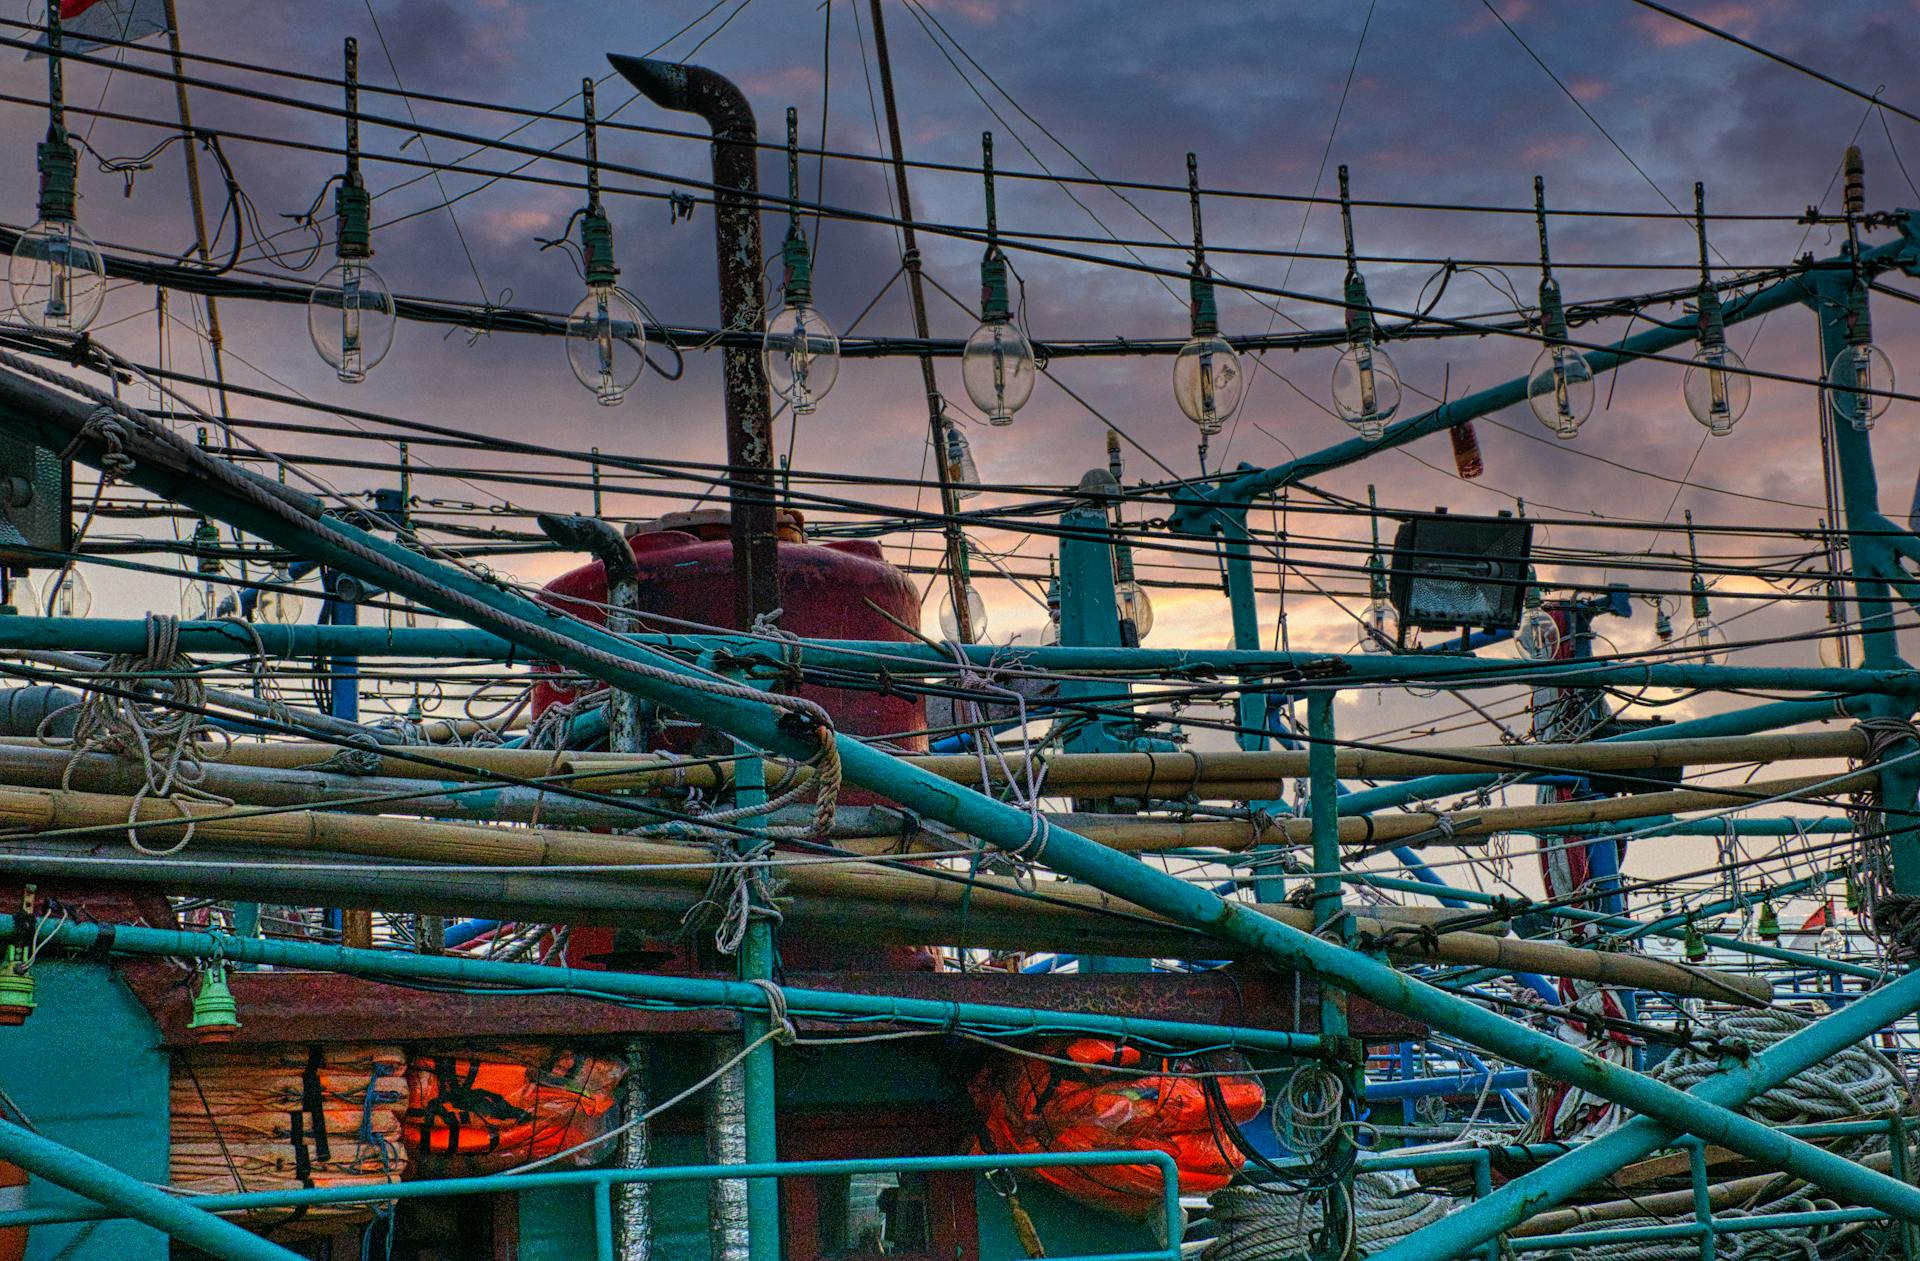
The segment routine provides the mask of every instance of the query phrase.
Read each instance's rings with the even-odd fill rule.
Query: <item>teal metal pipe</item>
[[[1302,932],[1030,814],[938,777],[844,735],[831,733],[846,781],[1164,917],[1248,946],[1277,966],[1303,971],[1477,1046],[1824,1187],[1835,1194],[1920,1221],[1920,1191],[1618,1066],[1412,978],[1379,961]],[[770,704],[705,690],[711,680],[590,624],[572,620],[479,578],[339,521],[321,519],[319,502],[204,456],[144,416],[121,437],[126,480],[434,609],[524,644],[527,651],[606,680],[758,747],[793,757],[812,758],[820,752],[813,732],[795,729]],[[47,390],[14,372],[0,372],[0,425],[31,432],[97,466],[104,450],[92,405]]]
[[[9,1121],[0,1118],[0,1159],[103,1206],[103,1216],[121,1215],[141,1222],[223,1261],[302,1261],[295,1253],[220,1218],[196,1204],[172,1197],[94,1158],[47,1139]]]
[[[1687,1130],[1716,1143],[1698,1127],[1670,1125],[1643,1115],[1508,1183],[1492,1193],[1376,1255],[1373,1261],[1450,1261],[1526,1219],[1557,1205],[1593,1182],[1665,1146]],[[1730,1065],[1685,1093],[1686,1100],[1699,1109],[1736,1108],[1920,1008],[1920,973],[1910,973],[1792,1035],[1742,1063]]]
[[[576,1188],[604,1189],[615,1185],[745,1178],[766,1182],[783,1177],[833,1177],[888,1172],[993,1171],[1064,1167],[1153,1166],[1162,1176],[1161,1204],[1169,1245],[1161,1251],[1079,1257],[1060,1261],[1180,1261],[1177,1169],[1167,1152],[1146,1150],[970,1155],[765,1162],[747,1165],[692,1165],[513,1173],[372,1185],[334,1186],[194,1197],[195,1214],[219,1221],[212,1213],[306,1208],[351,1203],[383,1204],[400,1201]],[[0,1229],[110,1219],[117,1215],[112,1208],[21,1209],[0,1214]],[[248,1234],[278,1261],[298,1261],[298,1256]],[[149,1188],[149,1193],[171,1205],[181,1203]],[[601,1238],[601,1247],[610,1246],[610,1237]]]
[[[1867,694],[1920,692],[1920,674],[1911,670],[1819,669],[1648,663],[1486,661],[1454,655],[1401,654],[1390,657],[1248,650],[1157,649],[1067,645],[1009,648],[980,644],[958,646],[973,665],[1069,672],[1143,671],[1161,675],[1302,673],[1302,688],[1336,688],[1413,676],[1456,686],[1496,686],[1524,682],[1566,686],[1643,685]],[[527,650],[496,634],[469,628],[392,628],[375,625],[254,624],[268,657],[350,656],[520,662],[532,659]],[[913,664],[944,673],[956,668],[950,647],[888,641],[806,640],[791,644],[721,633],[709,635],[636,635],[629,642],[690,657],[713,651],[876,674],[883,669],[898,675]],[[114,653],[145,650],[145,622],[133,619],[52,619],[15,616],[0,623],[0,650]],[[185,623],[181,629],[183,651],[203,655],[254,655],[258,650],[247,630],[232,623]],[[1258,644],[1257,622],[1252,624],[1250,643]]]
[[[686,1006],[765,1012],[768,996],[758,987],[734,981],[516,964],[448,955],[432,956],[309,943],[116,925],[110,932],[97,925],[68,924],[38,929],[50,948],[81,952],[103,949],[122,955],[252,963],[399,980],[422,980],[471,986],[504,986]],[[1076,1032],[1185,1047],[1232,1047],[1290,1055],[1315,1055],[1321,1047],[1316,1035],[1122,1016],[834,992],[782,986],[793,1017],[828,1020],[895,1021],[938,1028],[958,1025],[1004,1035]],[[33,930],[32,922],[13,916],[0,916],[0,941]]]

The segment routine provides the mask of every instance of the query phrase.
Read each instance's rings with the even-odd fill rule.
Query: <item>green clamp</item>
[[[1721,347],[1725,345],[1725,332],[1723,312],[1715,289],[1709,285],[1702,285],[1697,299],[1698,329],[1698,342],[1703,347]]]
[[[795,229],[790,230],[783,243],[782,254],[785,276],[783,291],[788,306],[811,306],[811,256],[804,234]]]
[[[1364,1066],[1366,1060],[1366,1044],[1362,1039],[1347,1035],[1332,1035],[1322,1033],[1320,1037],[1320,1052],[1323,1059],[1330,1063],[1354,1067]]]
[[[366,259],[373,255],[371,240],[371,196],[363,184],[351,179],[342,179],[335,192],[336,234],[336,257],[343,259]]]
[[[1374,335],[1374,324],[1373,315],[1364,278],[1357,271],[1349,272],[1345,284],[1345,322],[1349,343],[1371,342]]]
[[[1549,344],[1565,344],[1568,334],[1568,328],[1559,286],[1556,280],[1549,276],[1542,279],[1539,290],[1540,323],[1543,336]]]
[[[618,274],[614,256],[612,227],[608,218],[599,208],[593,207],[584,212],[580,221],[580,241],[586,283],[591,287],[612,285]]]
[[[67,140],[64,129],[50,126],[46,139],[37,146],[37,162],[40,179],[38,209],[38,216],[41,221],[69,223],[76,219],[77,154]]]
[[[1192,337],[1216,336],[1219,330],[1217,306],[1213,284],[1208,273],[1196,266],[1190,274],[1190,304]]]
[[[990,248],[984,256],[981,266],[981,319],[989,323],[1011,319],[1011,311],[1008,262],[998,248]]]

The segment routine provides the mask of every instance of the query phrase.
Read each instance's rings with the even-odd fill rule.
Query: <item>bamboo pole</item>
[[[1579,744],[1474,746],[1403,750],[1341,749],[1336,760],[1340,776],[1393,779],[1461,771],[1615,772],[1770,761],[1859,757],[1866,753],[1865,736],[1853,728],[1842,730]],[[1307,773],[1307,753],[1276,750],[1076,754],[1045,757],[1046,785],[1063,796],[1272,797],[1280,783]],[[419,774],[411,754],[459,765],[469,774],[490,773],[529,777],[595,770],[610,773],[595,785],[606,788],[686,787],[713,790],[730,786],[727,764],[680,766],[661,756],[498,748],[468,748],[436,746],[381,746],[379,775]],[[235,745],[221,756],[229,764],[288,769],[308,767],[339,755],[339,746],[297,741]],[[902,758],[920,768],[956,782],[975,783],[980,777],[979,760],[966,754]],[[769,759],[770,790],[810,775],[808,770]],[[1016,777],[1024,777],[1026,755],[1012,750],[1005,755]],[[1006,782],[996,759],[988,760],[993,783]],[[30,737],[0,738],[0,745],[36,743]]]
[[[195,838],[237,849],[259,848],[353,855],[399,862],[444,863],[467,868],[619,868],[603,876],[616,884],[660,884],[704,893],[712,875],[707,848],[645,842],[626,837],[346,815],[312,810],[239,817],[218,804],[147,800],[137,808],[149,845],[165,846],[179,839],[190,816]],[[1646,988],[1686,996],[1763,1005],[1771,1000],[1771,988],[1764,980],[1715,973],[1640,956],[1598,953],[1552,944],[1493,936],[1491,925],[1478,932],[1443,931],[1461,912],[1432,908],[1375,908],[1356,921],[1357,932],[1408,960],[1494,966]],[[1097,889],[1063,882],[1045,887],[1049,902],[1036,902],[1011,882],[980,878],[967,885],[865,862],[781,866],[785,892],[843,904],[840,911],[858,928],[889,907],[940,911],[959,922],[993,917],[1024,931],[1027,943],[1043,928],[1087,929],[1102,911],[1121,911],[1144,920],[1147,931],[1157,931],[1154,918]],[[89,793],[0,790],[0,822],[33,835],[70,829],[123,830],[134,807],[132,798]],[[1294,928],[1311,929],[1312,913],[1278,903],[1256,909]],[[1203,937],[1187,943],[1197,953],[1217,958],[1220,943]],[[1114,952],[1140,948],[1138,941]]]

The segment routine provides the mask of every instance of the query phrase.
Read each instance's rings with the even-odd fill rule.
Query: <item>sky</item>
[[[1850,141],[1863,147],[1871,210],[1920,204],[1920,126],[1626,1],[1444,0],[1167,6],[1091,0],[887,0],[885,18],[909,157],[976,166],[982,130],[993,130],[1001,169],[1181,185],[1191,150],[1209,187],[1328,195],[1344,163],[1358,197],[1524,207],[1540,175],[1552,206],[1666,212],[1704,181],[1709,211],[1795,216],[1811,204],[1838,209],[1838,163]],[[866,0],[661,0],[643,5],[494,0],[250,5],[178,0],[186,50],[256,66],[337,75],[342,37],[358,37],[365,82],[573,114],[582,76],[598,79],[602,117],[686,129],[609,76],[608,52],[691,59],[737,81],[771,142],[792,104],[808,142],[863,156],[880,152]],[[1824,514],[1814,390],[1761,380],[1734,435],[1709,439],[1681,404],[1679,367],[1648,363],[1601,382],[1600,407],[1575,442],[1556,442],[1520,407],[1478,425],[1487,473],[1463,483],[1440,435],[1317,479],[1323,489],[1404,509],[1527,510],[1544,517],[1810,525]],[[224,303],[229,376],[239,383],[566,448],[710,461],[723,456],[718,356],[692,353],[678,382],[650,374],[623,408],[601,409],[572,379],[557,339],[404,325],[388,359],[361,386],[340,385],[312,351],[300,307]],[[582,292],[575,268],[539,240],[559,235],[583,198],[577,187],[481,180],[518,160],[370,121],[363,134],[379,268],[399,292],[567,311]],[[1011,428],[966,427],[985,480],[1069,484],[1103,461],[1108,421],[1184,476],[1197,471],[1194,428],[1174,407],[1166,358],[1060,360]],[[1374,301],[1401,310],[1432,300],[1440,258],[1491,262],[1455,273],[1435,310],[1450,317],[1497,317],[1534,303],[1537,251],[1531,216],[1360,209],[1354,223],[1361,252],[1424,261],[1367,267]],[[1911,109],[1920,4],[1717,0],[1686,11]],[[818,413],[775,428],[798,468],[916,477],[925,469],[925,402],[913,360],[850,361]],[[719,318],[710,212],[675,221],[657,179],[611,174],[609,202],[623,281],[664,322],[710,326]],[[1036,338],[1183,338],[1186,297],[1150,276],[1013,252]],[[1552,252],[1570,303],[1692,284],[1695,232],[1674,218],[1556,220]],[[1334,351],[1270,354],[1209,464],[1268,466],[1348,437],[1328,406]],[[1338,254],[1340,218],[1326,205],[1208,198],[1205,227],[1222,277],[1334,298],[1341,287],[1337,260],[1232,257],[1230,245]],[[1188,235],[1185,197],[1002,178],[999,217],[1006,228],[1180,243]],[[828,221],[815,240],[817,303],[840,332],[910,334],[897,238],[887,228]],[[81,220],[103,242],[177,254],[193,241],[177,144],[128,180],[81,161]],[[122,71],[72,66],[68,103],[128,116],[71,123],[101,155],[142,155],[178,123],[170,85]],[[1523,374],[1535,349],[1501,337],[1391,345],[1414,408]],[[112,293],[97,332],[120,352],[199,372],[207,360],[197,303],[129,286]],[[339,159],[231,138],[234,172],[270,231],[311,205]],[[1835,251],[1836,231],[1782,220],[1714,224],[1718,260],[1737,271]],[[338,120],[197,88],[190,103],[201,126],[337,146]],[[923,236],[933,333],[963,338],[976,324],[977,244]],[[1795,308],[1729,334],[1756,368],[1817,375],[1813,317]],[[1222,646],[1227,606],[1216,590],[1157,590],[1154,645]],[[22,225],[33,218],[34,104],[7,104],[15,125],[0,130],[0,219]],[[1904,516],[1920,454],[1913,405],[1896,401],[1873,434],[1884,505]],[[1340,706],[1343,735],[1454,726],[1449,698],[1350,696]],[[607,130],[602,159],[671,176],[705,178],[709,150],[697,140]],[[875,163],[806,160],[802,188],[832,205],[888,213],[888,173]],[[1352,612],[1295,585],[1284,610],[1288,646],[1334,652],[1356,642]],[[434,454],[417,452],[420,494],[475,505],[584,509],[573,497],[433,475]],[[1223,288],[1222,325],[1232,333],[1337,325],[1337,307],[1295,300],[1269,306]],[[915,171],[912,192],[919,219],[978,226],[983,212],[977,176]],[[1043,617],[1035,585],[983,580],[994,640],[1031,636]],[[1719,602],[1738,634],[1785,636],[1820,628],[1818,605]],[[1876,336],[1905,382],[1920,384],[1920,322],[1905,303],[1876,300]],[[1600,526],[1540,526],[1537,541],[1613,552],[1680,547],[1684,536],[1613,533]],[[168,583],[96,578],[97,614],[169,607]],[[519,120],[492,111],[419,104],[418,124],[498,136]],[[1044,570],[1048,541],[982,532],[975,544],[1021,574]],[[330,104],[329,90],[216,66],[206,77]],[[0,62],[0,94],[43,102],[44,62]],[[1652,643],[1649,608],[1602,624],[1602,651]],[[515,142],[578,152],[577,127],[547,120],[514,135]],[[302,279],[298,230],[257,267]],[[1802,642],[1746,652],[1743,662],[1815,664]],[[542,580],[573,562],[547,556],[502,567]],[[379,159],[397,156],[466,166],[435,178]],[[1307,518],[1302,531],[1364,536],[1360,522]],[[968,417],[956,361],[941,362],[940,385]],[[384,475],[333,469],[335,487],[362,491]],[[297,436],[285,450],[343,453],[340,440]],[[616,495],[612,511],[645,514],[676,505]],[[527,171],[572,186],[579,168],[540,162]],[[888,542],[899,562],[926,565],[931,548]],[[764,160],[762,187],[785,186],[778,154]],[[1178,270],[1186,255],[1174,247],[1141,255]],[[785,223],[771,213],[763,225],[771,260]],[[403,118],[392,98],[368,97],[368,113]],[[1684,717],[1717,704],[1686,699],[1660,712]],[[1142,572],[1211,583],[1210,563],[1182,573]],[[1269,596],[1262,620],[1278,636],[1282,607]],[[1158,473],[1130,450],[1129,481]],[[1630,330],[1618,321],[1592,327],[1596,341]],[[13,0],[6,15],[27,20],[40,6]]]

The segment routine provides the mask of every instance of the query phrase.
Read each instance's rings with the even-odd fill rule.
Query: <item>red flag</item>
[[[1825,929],[1831,924],[1833,917],[1833,906],[1830,898],[1805,920],[1800,932],[1817,932]]]
[[[91,51],[104,46],[100,41],[134,41],[165,32],[168,28],[164,0],[59,0],[59,10],[62,21],[63,48],[77,52]],[[36,50],[28,56],[43,55]],[[40,42],[44,48],[44,34]]]

